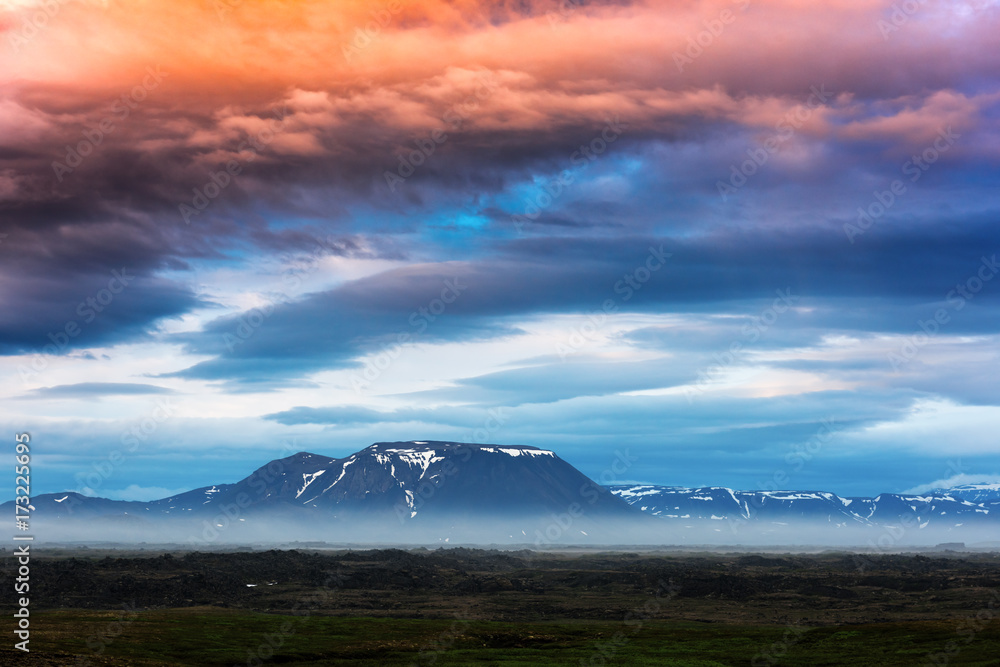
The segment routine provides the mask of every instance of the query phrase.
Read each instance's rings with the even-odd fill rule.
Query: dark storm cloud
[[[180,315],[200,305],[190,288],[153,277],[158,271],[186,269],[192,261],[218,259],[231,252],[262,254],[306,252],[331,231],[344,240],[337,253],[361,257],[406,257],[402,245],[369,233],[364,250],[352,234],[368,234],[367,222],[352,215],[352,207],[369,206],[387,215],[373,226],[397,230],[429,229],[440,209],[475,191],[486,199],[541,173],[557,174],[569,167],[576,147],[589,144],[617,106],[631,111],[625,132],[613,147],[614,159],[648,158],[648,145],[699,141],[716,162],[684,166],[710,192],[729,159],[718,140],[739,131],[752,104],[716,90],[694,103],[681,94],[619,85],[589,94],[600,101],[594,115],[566,116],[559,96],[542,97],[543,122],[505,119],[509,111],[484,107],[459,127],[444,126],[450,137],[394,194],[383,179],[454,106],[453,97],[429,90],[473,90],[476,85],[450,71],[417,84],[396,82],[383,89],[307,91],[271,84],[199,96],[174,72],[70,172],[54,172],[109,114],[118,90],[81,91],[30,82],[11,88],[7,100],[32,130],[6,140],[3,176],[9,196],[0,199],[0,233],[9,234],[2,250],[12,251],[0,272],[5,283],[16,283],[0,333],[0,353],[36,349],[71,320],[80,301],[98,290],[108,272],[126,267],[139,276],[120,303],[69,344],[76,347],[147,336],[159,319]],[[828,246],[816,235],[778,231],[741,237],[734,230],[699,239],[674,241],[674,271],[661,273],[632,304],[638,308],[746,298],[793,286],[805,295],[930,295],[929,281],[973,258],[970,244],[997,237],[987,223],[959,230],[955,238],[937,239],[928,231],[914,237],[893,218],[863,238],[864,249],[845,247],[836,237],[851,208],[841,218],[820,230],[829,233]],[[456,305],[450,322],[429,329],[428,341],[506,335],[514,329],[482,318],[596,307],[586,295],[608,293],[616,271],[630,271],[639,244],[623,238],[612,241],[579,238],[524,239],[510,244],[501,259],[487,259],[468,276],[477,294]],[[388,276],[338,293],[279,308],[267,326],[296,342],[275,357],[304,359],[315,350],[319,365],[337,367],[409,324],[397,322],[428,297],[414,294],[408,283]],[[630,206],[615,200],[561,201],[528,226],[529,233],[594,233],[631,226],[634,232],[668,235],[686,223],[656,221],[661,202],[644,193]],[[236,350],[221,350],[210,342],[231,323],[215,323],[188,349],[222,354],[187,375],[214,378],[239,376],[239,359],[271,359],[266,344],[249,339]],[[240,167],[206,209],[184,220],[178,206],[192,204],[229,160]],[[495,101],[545,92],[545,81],[499,73]],[[427,128],[407,126],[380,104],[385,91],[424,110]],[[503,209],[488,201],[482,213],[500,227],[522,204]],[[790,174],[775,166],[752,185],[765,193]],[[863,127],[855,144],[858,165],[877,156],[882,146],[865,144]],[[911,104],[947,121],[951,107],[915,98]],[[949,102],[968,117],[993,107],[957,98]],[[693,207],[703,229],[718,226],[718,216]],[[826,178],[843,159],[818,160]],[[447,256],[451,251],[431,237],[431,254]],[[272,137],[260,129],[278,117],[281,127]],[[810,131],[806,136],[828,148],[837,144]],[[299,328],[288,332],[276,324],[287,316]],[[884,285],[891,267],[908,275]],[[239,149],[248,138],[257,138],[260,150]],[[743,138],[734,142],[733,154],[742,160]],[[935,255],[945,243],[953,264]],[[272,223],[283,218],[295,219],[297,228]],[[802,95],[787,83],[780,95]],[[686,208],[674,200],[670,209],[679,215]],[[371,319],[352,323],[355,312]]]
[[[732,327],[717,327],[699,343],[715,340],[724,348],[734,340],[753,343],[760,339],[762,348],[811,343],[832,332],[911,332],[919,321],[943,306],[954,311],[947,330],[953,335],[994,332],[1000,325],[1000,284],[985,283],[967,300],[954,291],[994,261],[982,239],[998,236],[994,230],[971,224],[949,235],[928,233],[926,238],[893,235],[892,229],[865,249],[847,249],[835,229],[779,234],[742,232],[720,233],[693,239],[622,238],[608,239],[527,239],[511,242],[494,255],[477,261],[414,265],[350,282],[332,290],[211,322],[202,332],[177,336],[189,352],[217,356],[176,375],[216,380],[274,374],[293,377],[325,368],[353,367],[356,357],[401,343],[476,340],[517,334],[516,318],[545,313],[601,312],[607,302],[618,312],[735,314]],[[642,345],[642,337],[664,336],[683,346],[697,331],[664,329],[630,334]],[[759,335],[761,317],[772,330],[768,336]]]
[[[157,323],[163,319],[177,317],[204,303],[186,286],[169,280],[133,273],[127,265],[107,272],[96,272],[67,276],[64,282],[46,278],[28,277],[4,296],[4,313],[0,318],[0,354],[38,353],[61,354],[80,347],[92,347],[139,340],[149,340],[158,329]]]

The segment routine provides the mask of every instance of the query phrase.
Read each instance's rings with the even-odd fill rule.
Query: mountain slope
[[[613,541],[630,522],[649,525],[650,519],[549,451],[527,446],[474,445],[435,441],[377,443],[345,458],[332,458],[304,452],[270,462],[239,482],[205,487],[148,503],[126,502],[84,497],[73,492],[35,497],[35,519],[59,522],[64,527],[81,519],[102,519],[102,524],[143,521],[169,531],[182,524],[197,526],[194,537],[224,532],[234,539],[271,530],[321,539],[413,539],[422,533],[448,539],[556,543],[575,535],[575,541],[589,541],[592,533]]]
[[[648,485],[620,485],[609,487],[610,491],[636,508],[667,521],[686,524],[722,522],[732,530],[749,523],[825,527],[834,529],[867,527],[872,528],[899,526],[905,529],[923,530],[929,528],[948,531],[960,528],[983,531],[983,535],[995,535],[1000,525],[1000,488],[988,485],[971,485],[917,495],[881,494],[874,498],[845,498],[826,492],[772,491],[738,491],[722,487],[689,488]]]

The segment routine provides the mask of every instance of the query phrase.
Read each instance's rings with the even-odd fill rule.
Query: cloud
[[[929,397],[914,401],[905,414],[896,420],[871,425],[856,435],[853,446],[857,447],[900,448],[913,448],[929,452],[938,452],[946,445],[949,454],[962,456],[995,454],[996,450],[992,435],[1000,425],[1000,405],[961,405],[947,398]]]
[[[996,218],[1000,141],[996,3],[929,3],[886,40],[877,27],[892,9],[874,0],[807,3],[800,0],[612,2],[421,0],[382,13],[377,35],[362,39],[374,9],[366,2],[240,3],[65,3],[31,39],[17,41],[40,2],[17,0],[0,5],[0,37],[7,48],[0,89],[0,363],[13,372],[61,354],[31,404],[39,428],[64,440],[63,480],[121,438],[123,423],[107,424],[111,406],[79,423],[67,399],[149,393],[128,378],[168,377],[203,409],[240,417],[164,426],[135,461],[167,487],[183,486],[188,470],[170,469],[169,454],[207,442],[226,455],[228,475],[289,432],[347,453],[380,438],[462,439],[482,426],[486,410],[504,408],[516,415],[494,439],[554,446],[598,472],[610,441],[643,449],[650,481],[751,486],[780,468],[782,457],[830,412],[848,424],[841,445],[794,483],[873,493],[940,476],[942,451],[956,441],[987,470],[997,396],[995,340],[1000,327],[1000,282],[988,282],[958,311],[947,296],[1000,247]],[[349,379],[391,352],[407,380],[381,378],[376,398],[351,393]],[[887,360],[941,307],[953,316],[905,365],[893,369]],[[618,314],[579,351],[562,360],[554,347],[587,326],[610,299]],[[913,181],[904,166],[949,124],[960,138]],[[736,344],[744,345],[737,361],[716,374],[692,404],[680,392]],[[653,246],[673,254],[661,269],[631,287]],[[844,228],[880,205],[885,211],[851,244]],[[274,265],[312,270],[292,288]],[[794,309],[770,312],[778,289],[795,295]],[[742,171],[747,181],[723,199],[718,188]],[[115,270],[133,276],[124,290],[110,289]],[[893,180],[904,181],[906,191],[884,205]],[[455,300],[442,300],[449,281],[463,286]],[[601,135],[611,123],[622,130],[611,143]],[[940,407],[920,416],[910,412],[930,402]],[[413,170],[392,187],[385,176]],[[716,36],[706,27],[731,15]]]
[[[401,418],[406,421],[411,421],[414,415],[414,411],[404,411],[406,416],[393,412],[378,411],[358,406],[349,406],[314,408],[300,406],[286,411],[264,415],[263,418],[287,425],[300,424],[325,424],[334,425],[357,424],[374,424],[395,421]]]
[[[177,392],[167,388],[149,384],[133,383],[86,382],[68,385],[60,385],[35,389],[29,394],[33,398],[79,398],[83,399],[109,396],[152,395],[172,394]]]
[[[913,487],[903,492],[907,494],[923,494],[932,491],[952,488],[963,485],[974,484],[1000,484],[1000,474],[976,474],[960,473],[946,478],[940,479]]]
[[[312,424],[328,426],[363,426],[415,424],[440,426],[469,429],[479,426],[489,412],[478,407],[467,407],[450,405],[436,408],[403,408],[392,410],[375,410],[355,405],[343,406],[312,407],[298,406],[286,411],[265,415],[261,418],[289,426]]]
[[[141,486],[137,484],[131,484],[123,489],[101,489],[98,496],[114,500],[146,502],[170,497],[191,490],[190,488],[185,488],[171,489],[155,486]]]
[[[961,38],[929,32],[917,21],[906,29],[927,39],[918,55],[907,40],[884,41],[873,26],[883,8],[871,3],[812,8],[786,2],[762,2],[746,13],[731,3],[592,3],[567,13],[559,2],[502,4],[421,2],[404,8],[356,58],[338,57],[371,17],[358,6],[308,2],[283,8],[279,27],[271,11],[251,4],[224,12],[226,29],[209,45],[189,28],[220,20],[205,3],[182,2],[168,12],[154,4],[135,11],[71,2],[39,35],[12,56],[17,80],[1,96],[3,159],[0,181],[0,231],[10,252],[0,272],[6,318],[0,325],[0,354],[38,350],[72,320],[81,301],[99,291],[111,272],[125,267],[139,277],[118,303],[68,344],[73,348],[147,339],[166,321],[206,305],[182,278],[196,263],[306,249],[331,231],[344,239],[343,253],[359,257],[400,256],[400,245],[375,241],[385,231],[420,234],[413,248],[425,256],[448,254],[434,235],[451,233],[436,219],[458,205],[486,224],[478,229],[508,243],[504,260],[466,268],[504,283],[512,273],[532,271],[544,284],[534,300],[522,284],[511,294],[529,310],[566,302],[557,292],[582,279],[588,289],[614,261],[550,270],[533,264],[543,257],[619,253],[600,230],[616,228],[688,245],[677,266],[698,279],[667,282],[675,299],[723,298],[793,284],[812,292],[921,291],[943,272],[920,272],[923,283],[884,280],[920,260],[941,267],[994,234],[984,222],[962,221],[947,253],[932,254],[941,238],[908,235],[916,217],[928,215],[918,192],[896,207],[864,240],[873,254],[856,254],[846,275],[836,236],[856,205],[805,224],[750,217],[779,231],[747,238],[714,204],[715,184],[805,101],[817,85],[831,92],[754,181],[764,198],[774,188],[825,181],[830,199],[871,190],[868,172],[915,149],[943,124],[955,124],[963,140],[926,178],[948,179],[962,156],[974,155],[996,135],[998,97],[975,83],[996,69],[992,9],[961,25]],[[594,140],[608,122],[622,122],[625,131],[605,156],[526,228],[529,238],[511,242],[510,215],[525,212],[523,196],[538,197],[538,183],[574,169],[571,155]],[[737,18],[680,77],[668,67],[636,67],[633,63],[669,63],[724,8]],[[239,169],[205,209],[186,222],[181,213],[231,160]],[[384,177],[428,141],[437,146],[396,194],[388,190]],[[70,174],[56,176],[51,165],[88,141],[106,118],[113,126]],[[392,332],[379,324],[333,346],[329,365],[348,364],[369,338]],[[232,377],[238,354],[224,354],[187,373],[191,377]],[[292,50],[267,37],[274,28],[303,37]],[[151,23],[163,27],[157,37],[137,42],[130,31]],[[768,39],[779,16],[790,37],[779,45]],[[163,80],[136,99],[151,66]],[[75,59],[43,46],[73,41]],[[963,58],[928,58],[925,53],[959,48]],[[658,213],[666,202],[679,218],[666,224]],[[189,349],[213,353],[208,336]],[[252,86],[243,77],[250,66],[261,68]],[[482,321],[471,327],[504,333],[495,323]],[[804,278],[801,263],[814,261],[818,267]],[[77,24],[99,27],[93,34],[79,35]],[[440,145],[428,138],[438,129],[448,136]],[[689,223],[710,235],[691,238]],[[879,251],[907,242],[886,259]],[[638,166],[630,180],[615,172]],[[470,189],[481,202],[468,211]],[[940,210],[930,221],[955,218]],[[683,169],[663,164],[666,154]]]
[[[131,210],[133,223],[155,217],[176,242],[190,235],[176,210],[230,158],[243,164],[240,174],[198,219],[202,232],[219,238],[240,228],[226,218],[260,204],[348,218],[347,202],[386,192],[383,174],[438,128],[449,136],[414,178],[438,187],[499,187],[514,173],[565,156],[616,115],[629,126],[626,141],[699,142],[735,131],[769,129],[800,106],[814,86],[826,86],[833,97],[797,130],[799,137],[821,142],[914,141],[950,122],[976,133],[995,128],[995,95],[978,94],[977,83],[996,69],[997,57],[990,46],[996,13],[985,9],[956,36],[916,25],[906,27],[923,41],[883,40],[874,25],[883,8],[873,4],[819,8],[776,2],[755,3],[751,12],[721,1],[687,6],[667,2],[587,4],[555,24],[548,19],[560,10],[559,2],[506,5],[498,12],[495,3],[418,3],[403,9],[355,59],[341,56],[370,16],[356,5],[307,2],[283,8],[279,27],[270,8],[249,5],[226,13],[225,26],[209,44],[190,25],[216,25],[220,17],[204,3],[182,2],[168,10],[153,4],[136,11],[74,3],[12,60],[18,81],[1,101],[14,131],[2,132],[18,177],[8,214],[20,226],[63,223],[62,218],[92,219],[101,212]],[[637,63],[669,63],[722,10],[735,12],[737,20],[685,71]],[[74,173],[55,183],[50,165],[110,114],[115,126]],[[161,67],[165,78],[120,120],[113,103],[145,80],[147,67]],[[267,132],[277,113],[283,127],[258,150],[248,150],[246,141]],[[128,32],[150,23],[162,26],[160,35],[137,43]],[[268,36],[275,29],[292,31],[297,48],[290,50]],[[60,50],[40,47],[71,40],[78,59],[56,58]],[[74,21],[101,26],[93,35],[78,35]],[[769,39],[778,20],[788,38],[779,44]],[[455,109],[468,109],[461,124],[443,120]],[[927,53],[956,53],[964,57],[936,58]]]
[[[703,311],[727,312],[734,327],[714,326],[720,346],[747,340],[746,329],[761,317],[782,319],[771,341],[764,337],[764,346],[808,343],[831,331],[913,333],[917,323],[944,302],[955,280],[972,275],[980,264],[982,238],[976,230],[936,240],[935,248],[907,245],[895,255],[852,257],[852,271],[844,273],[843,245],[831,247],[830,237],[821,233],[789,234],[777,240],[766,234],[741,233],[738,243],[719,234],[707,239],[669,240],[621,237],[611,240],[528,239],[507,244],[496,256],[467,261],[412,264],[341,284],[334,289],[216,319],[200,331],[174,336],[190,353],[214,357],[166,376],[250,382],[302,377],[322,369],[360,368],[362,356],[401,346],[496,339],[523,334],[514,321],[543,313],[598,313],[609,299],[616,312],[684,313]],[[948,335],[993,331],[1000,321],[1000,291],[983,289],[974,299],[975,307],[955,315],[948,327]],[[705,344],[711,338],[689,325],[668,335]],[[673,252],[653,273],[644,268],[654,253]]]
[[[574,363],[559,362],[500,371],[477,377],[457,379],[454,386],[420,392],[423,397],[461,403],[480,402],[485,404],[514,406],[526,403],[546,403],[584,396],[601,396],[626,392],[681,386],[697,380],[697,360],[666,357],[639,361],[599,361],[578,360]]]
[[[4,284],[3,313],[0,317],[0,354],[40,353],[62,354],[75,349],[151,339],[164,320],[178,317],[195,308],[207,306],[187,285],[151,275],[147,270],[144,275],[126,265],[119,265],[106,271],[96,267],[55,276],[38,267],[6,266],[0,270],[0,284]],[[123,281],[115,275],[126,275]]]

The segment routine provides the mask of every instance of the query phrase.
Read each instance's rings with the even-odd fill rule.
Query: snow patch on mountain
[[[630,488],[622,488],[618,494],[623,497],[640,497],[646,495],[657,495],[663,492],[659,488],[652,486],[638,486]]]
[[[303,473],[303,485],[298,491],[295,496],[295,498],[299,498],[302,494],[315,479],[327,471],[324,469],[311,473]]]
[[[342,467],[340,474],[334,482],[324,489],[324,492],[328,491],[336,485],[345,475],[348,467],[356,462],[356,455],[353,455],[345,461]]]
[[[547,450],[540,450],[500,447],[481,447],[480,450],[492,453],[502,453],[513,457],[524,456],[538,457],[539,456],[555,456],[554,452]]]
[[[805,521],[821,522],[839,527],[853,525],[879,525],[903,521],[914,521],[923,526],[930,520],[936,526],[955,528],[972,522],[995,521],[1000,512],[1000,494],[989,488],[969,490],[950,489],[916,495],[881,494],[873,498],[844,498],[829,492],[801,491],[739,491],[721,487],[688,488],[647,485],[609,486],[610,492],[642,511],[665,518],[692,518],[707,521],[725,519],[744,521],[766,520],[776,525]]]
[[[391,449],[387,449],[385,452],[391,454],[395,454],[398,459],[412,468],[418,468],[420,472],[419,478],[422,478],[430,465],[436,462],[442,461],[446,458],[440,455],[434,450]],[[383,464],[388,461],[382,461],[379,454],[376,454],[376,458]],[[393,468],[393,476],[395,476],[395,471]]]

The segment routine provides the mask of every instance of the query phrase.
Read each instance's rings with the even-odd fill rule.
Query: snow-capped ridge
[[[908,495],[884,493],[871,498],[844,498],[830,492],[774,490],[735,490],[724,487],[685,488],[641,484],[608,487],[612,493],[641,510],[658,517],[669,519],[683,518],[710,521],[724,518],[741,523],[766,520],[775,524],[787,524],[791,521],[820,523],[838,528],[850,526],[875,526],[889,524],[913,524],[925,526],[930,522],[948,529],[956,528],[969,522],[996,521],[1000,516],[1000,493],[991,493],[993,485],[964,485],[973,489],[959,487],[916,495]]]

